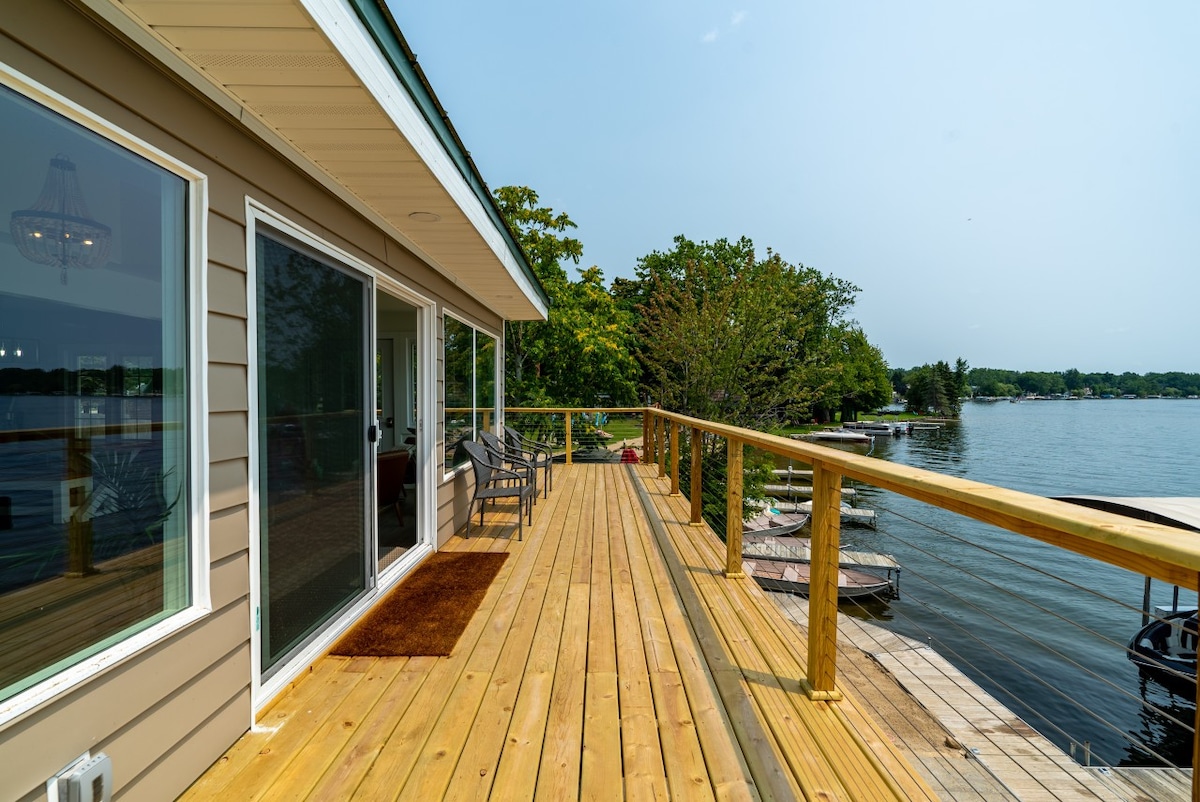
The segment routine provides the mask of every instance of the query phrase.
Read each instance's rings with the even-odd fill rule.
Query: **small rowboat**
[[[782,513],[775,510],[770,510],[743,522],[743,534],[769,534],[778,536],[790,534],[802,528],[810,519],[809,514],[795,513]]]
[[[806,563],[750,558],[742,561],[743,571],[754,577],[758,584],[766,590],[789,592],[807,596],[809,592],[812,566]],[[894,595],[893,585],[889,580],[867,572],[850,569],[838,569],[838,599],[858,598],[868,596],[880,596],[889,597]]]

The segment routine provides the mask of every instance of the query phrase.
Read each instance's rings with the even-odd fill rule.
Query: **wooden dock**
[[[843,523],[855,524],[874,527],[876,522],[876,514],[874,510],[842,506],[841,511],[841,519]],[[776,501],[771,505],[781,512],[800,512],[808,514],[812,513],[812,501],[800,502]]]
[[[964,758],[981,765],[1006,795],[982,798],[1015,799],[1031,802],[1057,802],[1061,800],[1121,800],[1125,802],[1182,802],[1191,799],[1191,770],[1084,767],[1032,728],[926,644],[896,634],[870,622],[848,616],[839,617],[839,668],[854,661],[853,652],[867,655],[903,693],[911,696],[945,731],[949,742],[959,747]],[[807,626],[807,600],[788,594],[770,594],[791,619],[801,626]],[[842,676],[860,696],[868,696],[867,688],[852,669]],[[927,768],[944,776],[951,770],[938,755]],[[888,683],[884,683],[883,704],[890,705],[897,703]],[[957,800],[973,798],[965,793],[949,797]]]
[[[778,484],[772,483],[764,485],[764,490],[767,494],[790,496],[795,495],[812,497],[813,489],[811,485],[785,484]],[[841,489],[841,496],[852,497],[856,495],[856,489],[851,487],[845,487]]]
[[[743,535],[743,556],[799,562],[811,562],[811,542],[809,538],[804,538],[755,533]],[[898,572],[901,568],[899,563],[893,556],[871,552],[864,552],[841,548],[839,552],[839,567],[845,568],[866,567],[882,569],[889,572]]]

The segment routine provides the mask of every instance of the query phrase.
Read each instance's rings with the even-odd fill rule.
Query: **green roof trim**
[[[540,295],[540,299],[548,309],[550,300],[509,225],[502,215],[496,202],[431,87],[384,0],[348,0],[437,137],[442,146],[482,205],[516,258],[521,269]]]

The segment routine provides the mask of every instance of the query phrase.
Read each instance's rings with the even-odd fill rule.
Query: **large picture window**
[[[191,605],[188,499],[187,330],[188,181],[9,88],[0,87],[0,295],[0,644],[0,700],[7,699]]]
[[[468,458],[461,443],[477,439],[479,429],[492,430],[496,405],[496,339],[488,334],[447,315],[444,319],[444,382],[445,408],[444,416],[445,468],[449,471],[467,462]]]

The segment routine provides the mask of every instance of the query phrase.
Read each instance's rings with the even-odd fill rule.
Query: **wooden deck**
[[[797,628],[750,578],[723,578],[724,547],[704,528],[687,526],[688,510],[650,466],[579,465],[556,468],[555,492],[541,501],[521,543],[510,524],[474,529],[472,539],[453,538],[446,548],[513,552],[449,658],[324,658],[189,790],[186,799],[681,799],[935,799],[939,796],[853,696],[838,702],[810,702],[798,686],[806,656]]]

